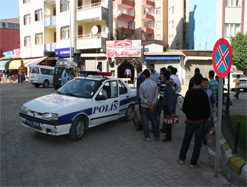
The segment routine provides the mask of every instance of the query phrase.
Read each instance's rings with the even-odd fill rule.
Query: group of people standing
[[[144,130],[144,136],[146,141],[150,141],[150,132],[148,124],[148,120],[151,120],[155,140],[160,140],[160,131],[166,133],[166,135],[163,141],[168,142],[172,140],[172,125],[164,123],[161,129],[159,129],[160,123],[160,115],[163,109],[165,115],[172,115],[176,114],[176,105],[178,93],[181,92],[181,84],[177,74],[177,69],[171,66],[160,68],[160,74],[155,71],[153,63],[149,65],[149,69],[145,69],[142,73],[142,66],[137,63],[136,68],[138,74],[137,83],[137,96],[140,104],[143,130]],[[190,168],[194,168],[198,166],[198,161],[202,142],[207,145],[207,135],[210,129],[214,128],[213,114],[216,110],[218,83],[214,78],[214,71],[209,71],[209,80],[200,74],[200,69],[196,67],[194,76],[191,78],[188,90],[186,93],[182,109],[186,116],[186,122],[185,133],[179,155],[178,163],[184,164],[191,140],[195,133],[195,144],[190,164]]]
[[[155,140],[160,141],[160,131],[166,133],[166,137],[162,141],[167,142],[172,140],[172,125],[164,123],[161,130],[159,129],[160,123],[160,115],[163,109],[164,111],[164,115],[170,116],[176,113],[176,108],[175,110],[177,98],[175,94],[181,92],[181,84],[179,79],[177,75],[177,69],[169,65],[167,69],[164,67],[160,69],[160,73],[156,72],[154,64],[150,64],[148,69],[142,70],[141,64],[137,64],[136,68],[138,76],[137,79],[137,96],[139,103],[141,113],[142,121],[142,125],[144,132],[145,140],[150,142],[150,132],[148,124],[148,120],[150,120],[152,125],[152,131],[154,135]]]

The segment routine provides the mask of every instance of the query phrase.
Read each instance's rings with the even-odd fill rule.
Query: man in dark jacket
[[[190,168],[194,168],[198,166],[198,161],[200,153],[202,138],[204,121],[209,118],[210,114],[210,107],[207,94],[202,90],[200,86],[202,82],[202,76],[200,73],[196,73],[193,80],[194,82],[194,87],[188,90],[185,97],[182,109],[183,109],[183,111],[186,115],[187,120],[186,121],[186,126],[185,133],[181,149],[180,151],[179,160],[178,160],[180,164],[184,164],[185,158],[186,160],[186,155],[190,145],[190,143],[194,133],[195,133],[195,143],[192,157],[190,163]]]
[[[190,79],[189,84],[188,90],[192,88],[194,85],[194,80],[193,82],[194,77],[194,76]],[[200,73],[200,69],[198,68],[196,68],[195,71],[194,75]]]

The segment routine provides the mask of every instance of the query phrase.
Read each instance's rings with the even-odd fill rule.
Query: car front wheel
[[[127,110],[125,116],[125,121],[129,121],[133,119],[134,117],[134,109],[133,105],[130,105]]]
[[[49,86],[49,81],[47,80],[45,80],[43,84],[44,89],[45,88],[48,88]]]
[[[86,121],[84,117],[80,116],[78,116],[73,122],[70,129],[69,135],[72,140],[77,141],[81,139],[83,137],[87,121],[86,123]]]

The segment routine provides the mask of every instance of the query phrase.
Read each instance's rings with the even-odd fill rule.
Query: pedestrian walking
[[[170,73],[169,71],[165,71],[163,74],[163,81],[164,81],[166,85],[164,89],[163,100],[164,115],[171,116],[172,114],[173,109],[174,93],[173,87],[171,82],[170,81]],[[166,128],[166,134],[165,139],[163,139],[164,142],[171,141],[172,139],[172,124],[166,124],[164,125]]]
[[[212,128],[214,127],[213,112],[217,111],[216,110],[216,99],[213,94],[211,90],[209,89],[208,88],[208,80],[207,78],[203,78],[202,83],[202,89],[207,93],[210,107],[210,116],[206,121],[205,119],[204,128],[204,132],[202,137],[203,141],[204,144],[207,145],[207,137],[208,133],[211,129]]]
[[[233,96],[236,97],[236,99],[239,99],[240,89],[240,85],[239,80],[240,76],[238,73],[237,78],[235,81],[235,86],[236,94]]]
[[[126,78],[131,78],[131,71],[128,67],[125,71],[124,76],[125,74]]]
[[[66,84],[67,82],[71,80],[71,68],[72,70],[71,65],[68,64],[66,65],[61,77],[62,81],[61,79],[61,84],[62,86]]]
[[[209,71],[209,80],[210,78],[209,83],[209,88],[213,93],[214,96],[217,100],[217,97],[219,86],[218,82],[214,79],[214,74],[215,74],[213,70]]]
[[[155,64],[150,64],[149,67],[150,73],[151,71],[150,78],[152,80],[157,84],[158,80],[160,76],[161,75],[157,72],[156,71],[154,65]]]
[[[143,73],[145,79],[143,83],[141,83],[140,88],[141,109],[142,124],[143,126],[145,139],[146,141],[150,141],[150,135],[148,123],[148,116],[150,117],[154,134],[155,140],[160,140],[159,127],[156,120],[155,110],[155,105],[157,104],[158,96],[158,88],[156,83],[150,79],[150,72],[147,68]]]
[[[189,84],[188,90],[192,88],[194,85],[194,80],[193,82],[194,77],[194,76],[190,79]],[[198,68],[196,68],[194,74],[194,75],[200,73],[200,69]]]
[[[183,111],[186,115],[186,125],[184,138],[182,144],[182,148],[181,146],[178,162],[183,165],[186,158],[187,151],[188,151],[193,134],[195,134],[195,142],[192,157],[190,163],[190,168],[194,168],[198,166],[198,161],[200,153],[203,131],[203,125],[205,120],[209,118],[210,114],[210,108],[207,94],[201,89],[202,77],[201,73],[196,73],[193,79],[194,83],[194,87],[188,90],[185,96],[185,97],[182,109]]]
[[[176,73],[177,73],[177,68],[175,68],[173,67],[171,71],[171,76],[170,76],[171,78],[170,79],[174,81],[174,82],[178,87],[178,88],[175,93],[174,96],[173,107],[172,114],[176,114],[176,107],[178,94],[181,92],[181,83],[179,78]]]

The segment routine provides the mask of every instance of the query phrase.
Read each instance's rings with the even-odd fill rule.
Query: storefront
[[[102,71],[108,71],[108,62],[107,57],[105,53],[81,53],[80,57],[81,57],[82,60],[81,69],[91,71],[95,71],[97,69],[97,65],[100,64],[102,65]]]

